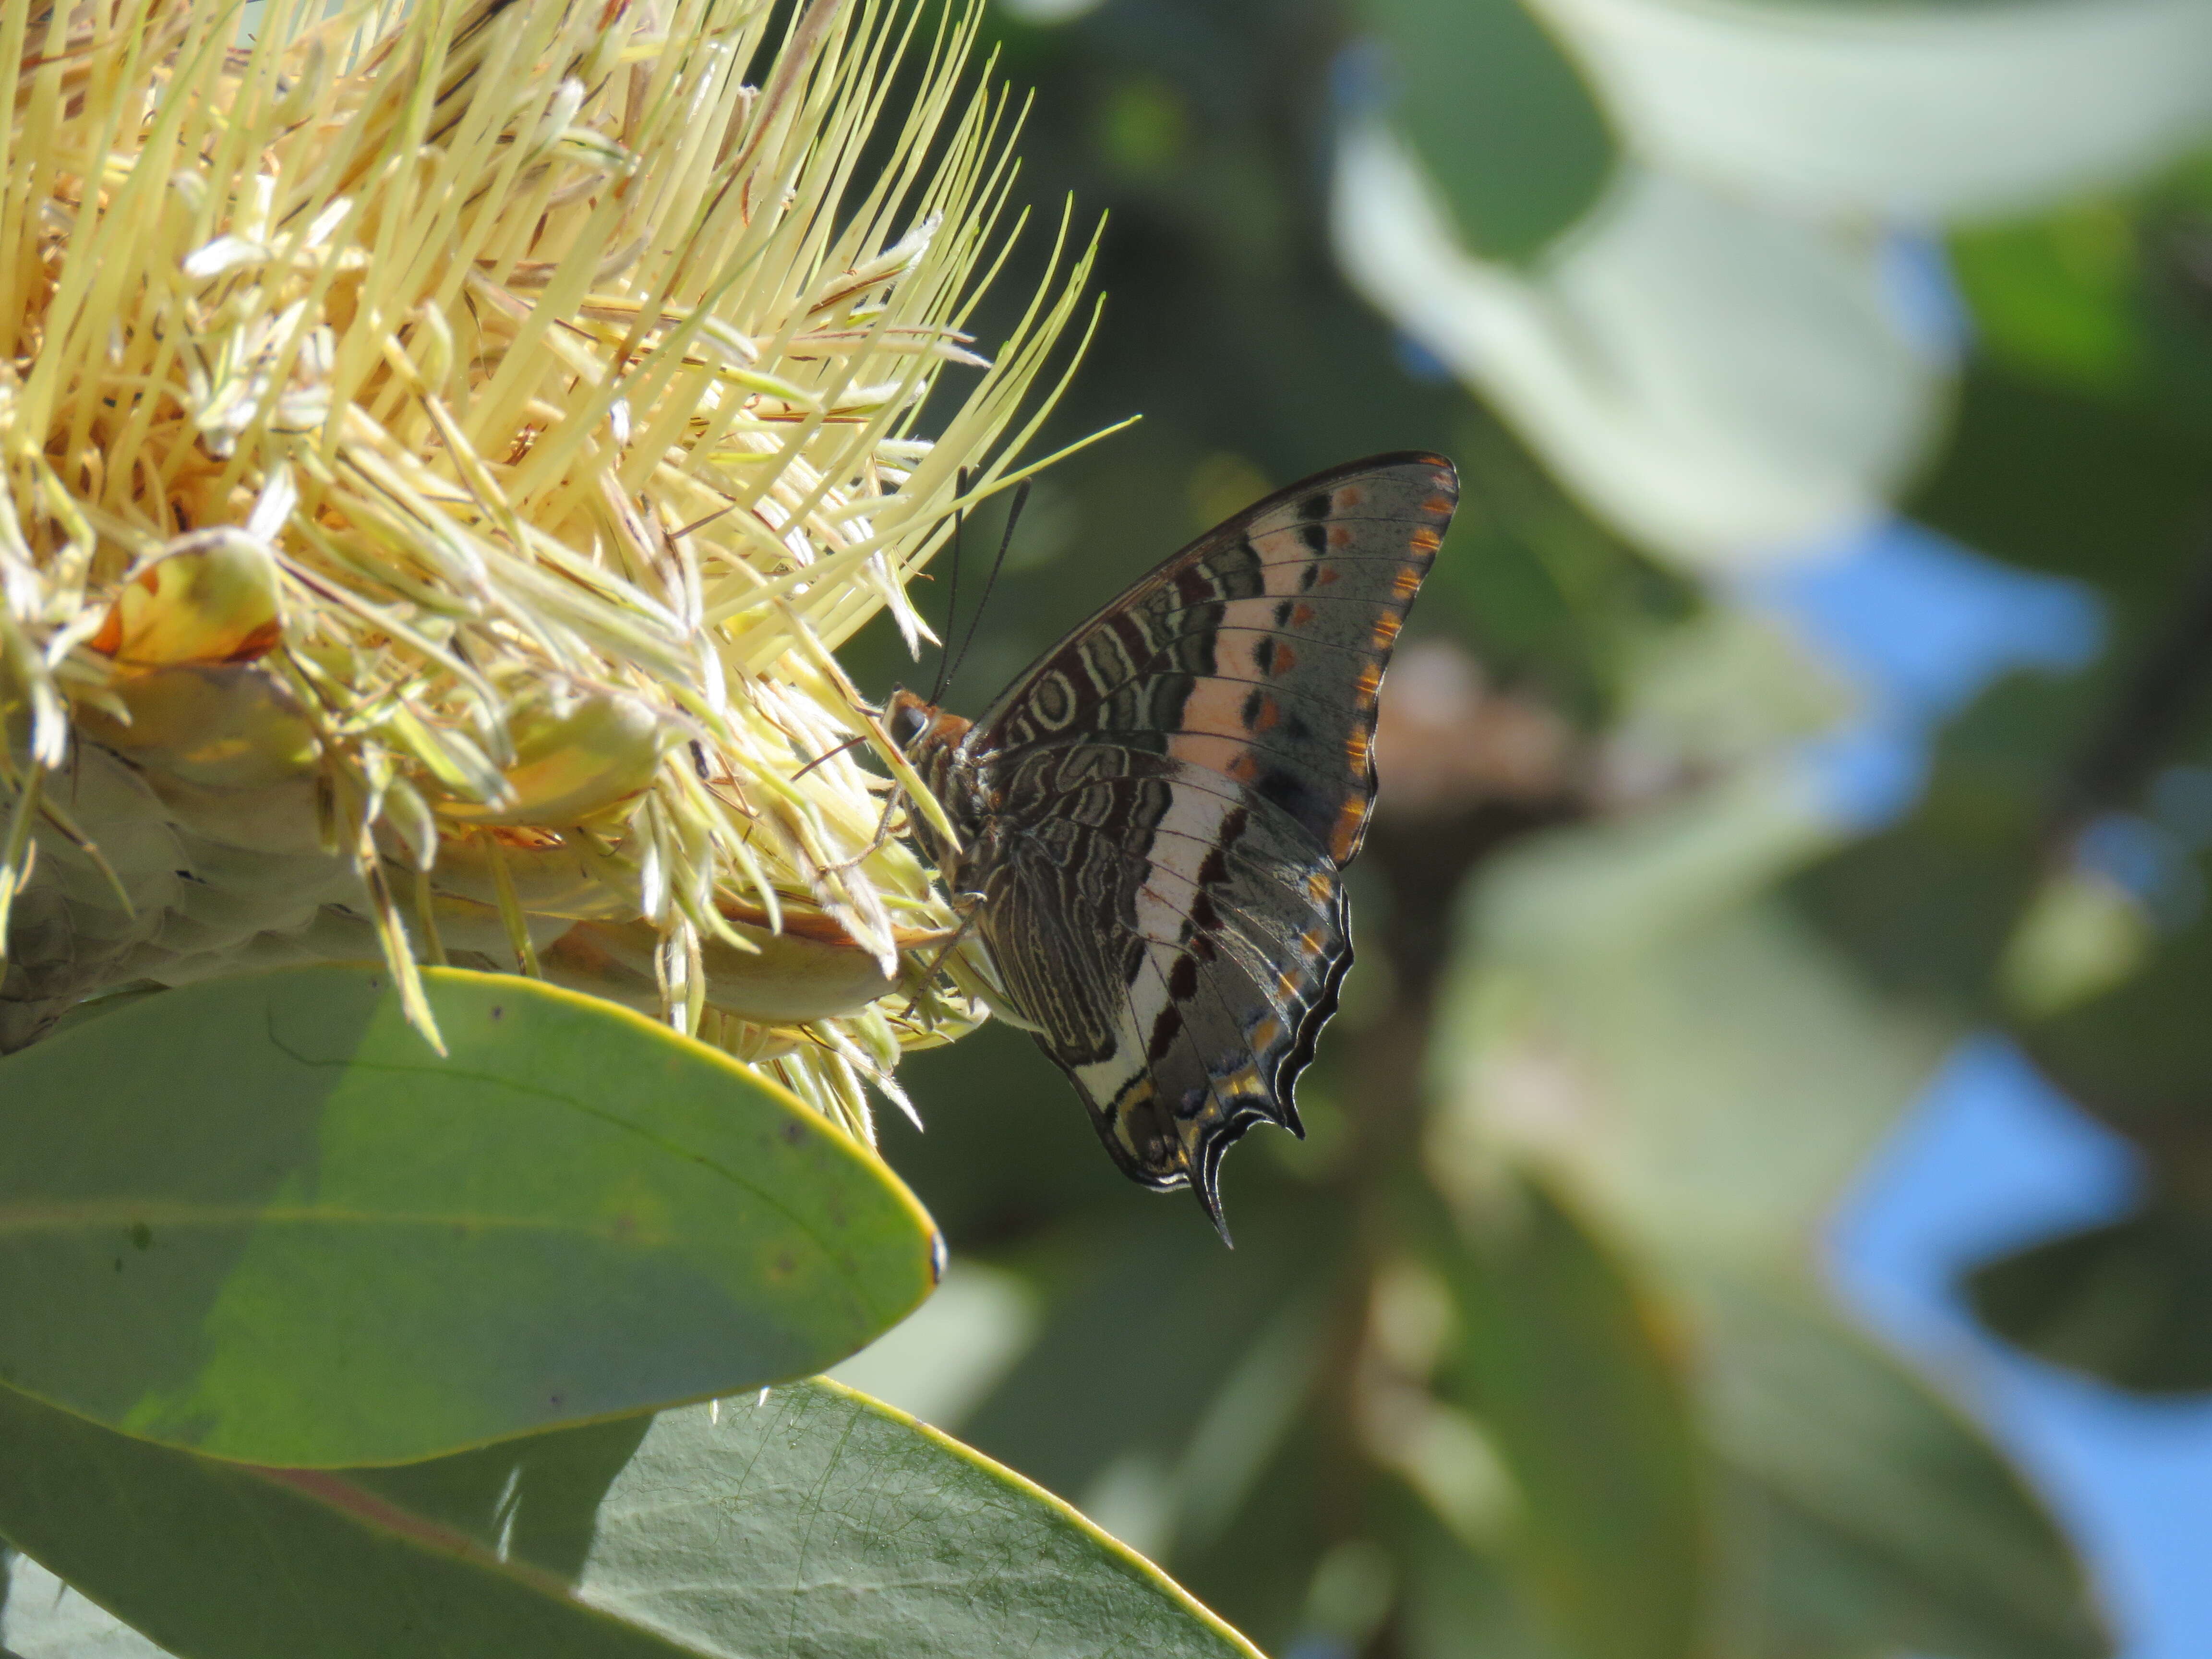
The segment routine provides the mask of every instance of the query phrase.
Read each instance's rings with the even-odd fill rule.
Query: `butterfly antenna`
[[[934,684],[927,702],[933,708],[940,702],[950,680],[951,670],[951,638],[957,619],[960,558],[964,519],[964,506],[955,505],[950,557],[951,568],[948,586],[948,602],[943,635],[940,639],[939,664]],[[956,501],[963,501],[968,494],[972,475],[971,469],[961,468],[956,475]]]
[[[952,671],[955,674],[972,643],[984,611],[1008,553],[1015,531],[1030,495],[1031,483],[1024,479],[1017,488],[1000,545],[986,580],[984,588],[957,653],[952,659]]]

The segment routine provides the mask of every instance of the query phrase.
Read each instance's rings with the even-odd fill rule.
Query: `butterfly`
[[[1455,467],[1433,453],[1394,453],[1334,467],[1256,502],[1170,557],[1050,648],[971,723],[901,689],[886,703],[884,727],[945,811],[957,846],[915,814],[915,831],[995,966],[1004,1003],[1075,1085],[1107,1150],[1127,1176],[1156,1190],[1189,1186],[1225,1241],[1218,1175],[1226,1148],[1261,1121],[1304,1135],[1291,1093],[1352,961],[1344,872],[1361,845],[1377,782],[1371,752],[1380,688],[1396,635],[1450,521],[1459,493]]]

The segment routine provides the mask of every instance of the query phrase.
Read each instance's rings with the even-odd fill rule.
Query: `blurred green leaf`
[[[1601,828],[1561,835],[1498,863],[1467,908],[1462,963],[1440,1026],[1435,1066],[1444,1117],[1436,1146],[1447,1161],[1480,1164],[1500,1145],[1531,1150],[1638,1248],[1692,1259],[1797,1256],[1809,1222],[1839,1194],[1856,1166],[1931,1075],[1954,1032],[1945,1021],[1876,997],[1818,932],[1756,889],[1817,848],[1827,833],[1800,799],[1752,781]]]
[[[974,1407],[1003,1376],[1033,1338],[1037,1320],[1035,1295],[1025,1280],[1015,1274],[955,1256],[937,1291],[911,1316],[825,1375],[939,1429],[955,1432]]]
[[[2148,355],[2135,301],[2140,273],[2133,220],[2117,202],[2089,203],[2034,222],[1965,230],[1952,238],[1953,266],[1988,354],[2021,370],[2093,393],[2124,392],[2140,383]]]
[[[206,1659],[345,1659],[424,1651],[558,1656],[796,1654],[890,1659],[1149,1654],[1251,1659],[1255,1650],[1175,1585],[1060,1503],[955,1443],[836,1384],[811,1382],[736,1401],[548,1433],[429,1463],[337,1474],[237,1467],[120,1436],[0,1390],[0,1534],[163,1644]]]
[[[1607,118],[1571,57],[1519,0],[1364,0],[1369,18],[1389,48],[1401,95],[1395,112],[1442,193],[1466,246],[1487,258],[1529,259],[1578,221],[1597,201],[1612,173],[1618,150]]]
[[[1990,1329],[2044,1360],[2136,1390],[2155,1394],[2212,1391],[2212,1224],[2176,1206],[2154,1205],[2124,1220],[2045,1240],[1973,1269],[1965,1284],[1975,1313]]]
[[[1950,440],[1905,505],[1906,512],[1983,553],[2028,568],[2088,581],[2120,608],[2123,626],[2136,613],[2162,619],[2181,579],[2199,554],[2203,495],[2202,465],[2204,436],[2151,409],[2090,396],[2027,377],[2013,367],[1973,361],[1964,377]]]
[[[2060,1088],[2106,1122],[2167,1154],[2212,1168],[2212,1116],[2205,1110],[2212,1091],[2212,1020],[2206,1019],[2206,988],[2212,975],[2212,919],[2203,918],[2161,939],[2142,969],[2100,996],[2074,1004],[2041,1019],[2021,1022],[2018,1033],[2031,1055]]]
[[[1926,794],[1911,817],[1844,849],[1791,882],[1788,893],[1881,992],[1919,1001],[1939,1017],[1962,1020],[1996,1017],[1996,979],[2010,941],[2046,870],[2045,818],[2061,793],[2063,763],[2096,711],[2098,698],[2087,680],[2015,674],[1988,690],[1945,729],[1937,743]]]
[[[966,1438],[1052,1489],[1070,1493],[1089,1511],[1118,1471],[1124,1483],[1158,1471],[1158,1548],[1184,1526],[1241,1496],[1218,1489],[1224,1478],[1249,1484],[1273,1448],[1235,1448],[1234,1430],[1273,1421],[1286,1433],[1308,1376],[1302,1363],[1315,1334],[1297,1312],[1313,1290],[1328,1288],[1346,1235],[1338,1206],[1250,1190],[1249,1195],[1231,1212],[1239,1243],[1234,1252],[1206,1247],[1180,1212],[1140,1200],[1076,1219],[1026,1258],[1048,1290],[1048,1313],[1035,1340],[1001,1383],[963,1425]],[[1187,1490],[1170,1474],[1187,1457],[1203,1458],[1212,1426],[1216,1474]],[[1243,1380],[1239,1406],[1225,1413],[1215,1408]],[[1097,1409],[1070,1413],[1068,1401],[1095,1400]],[[1273,1361],[1265,1346],[1272,1332],[1283,1353]]]
[[[1516,1483],[1520,1512],[1512,1540],[1546,1620],[1577,1659],[1674,1659],[1696,1651],[1703,1618],[1707,1524],[1694,1431],[1677,1346],[1662,1328],[1657,1310],[1612,1254],[1541,1183],[1528,1182],[1468,1224],[1466,1250],[1441,1262],[1461,1322],[1461,1337],[1442,1375],[1442,1392],[1479,1416]]]
[[[1582,1659],[1577,1650],[1564,1649],[1533,1620],[1525,1598],[1498,1562],[1474,1553],[1425,1507],[1403,1504],[1392,1532],[1405,1572],[1397,1625],[1408,1659]]]
[[[859,1347],[921,1301],[933,1285],[933,1230],[913,1199],[866,1150],[727,1057],[620,1008],[510,975],[425,970],[449,1056],[441,1060],[406,1022],[387,974],[339,965],[252,976],[173,989],[61,1035],[0,1064],[0,1381],[125,1431],[246,1461],[319,1466],[410,1459],[542,1427],[805,1374]]]
[[[2048,875],[2021,913],[1997,967],[1998,989],[2006,1005],[2028,1017],[2049,1015],[2115,988],[2138,971],[2154,945],[2152,924],[2137,897],[2106,875],[2073,866]]]
[[[1214,1536],[1176,1539],[1172,1563],[1178,1578],[1270,1653],[1282,1653],[1308,1634],[1303,1606],[1321,1558],[1360,1522],[1359,1502],[1366,1484],[1361,1469],[1346,1457],[1347,1426],[1334,1406],[1310,1398],[1277,1444],[1272,1462],[1260,1473]]]
[[[1747,1601],[1730,1615],[1735,1627],[1762,1632],[1760,1655],[1916,1650],[1969,1659],[2095,1659],[2111,1650],[2094,1595],[2063,1537],[2027,1486],[1959,1412],[1779,1274],[1750,1263],[1741,1274],[1702,1276],[1697,1297],[1707,1317],[1702,1361],[1704,1417],[1732,1477],[1724,1551]]]

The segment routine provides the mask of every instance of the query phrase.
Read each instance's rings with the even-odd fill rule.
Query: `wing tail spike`
[[[1190,1181],[1190,1188],[1206,1215],[1221,1237],[1224,1247],[1234,1249],[1234,1240],[1226,1224],[1217,1184],[1218,1171],[1225,1143],[1218,1143],[1208,1151],[1202,1174]]]
[[[1226,1224],[1218,1188],[1218,1175],[1225,1153],[1255,1119],[1248,1114],[1202,1126],[1186,1153],[1185,1170],[1189,1188],[1227,1248],[1234,1249],[1234,1241]]]

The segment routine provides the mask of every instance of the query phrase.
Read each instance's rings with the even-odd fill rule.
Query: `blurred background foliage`
[[[957,1247],[945,1291],[845,1373],[1070,1497],[1275,1652],[1301,1659],[1672,1659],[1690,1655],[2066,1659],[2108,1650],[2106,1613],[2040,1501],[1962,1412],[1837,1310],[1821,1277],[1820,1229],[1856,1169],[1966,1033],[1996,1029],[2142,1157],[2138,1212],[1983,1265],[1964,1290],[1994,1333],[2053,1364],[2142,1392],[2212,1389],[2212,1048],[2203,861],[2212,842],[2212,11],[2154,0],[1832,4],[1601,0],[1001,0],[989,23],[1012,83],[1032,88],[1021,191],[1042,222],[1104,212],[1103,321],[1052,438],[1144,417],[1042,478],[949,703],[973,714],[1032,655],[1165,553],[1267,489],[1361,453],[1433,447],[1458,460],[1467,498],[1390,678],[1376,827],[1354,878],[1359,963],[1301,1097],[1310,1138],[1256,1134],[1228,1165],[1229,1253],[1190,1202],[1147,1200],[1114,1173],[1057,1073],[1003,1025],[910,1064],[927,1134],[889,1123],[886,1146]],[[928,678],[882,629],[859,645],[866,689]]]

